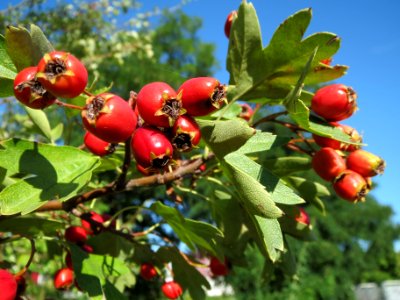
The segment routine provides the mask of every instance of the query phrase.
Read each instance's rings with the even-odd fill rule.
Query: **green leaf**
[[[47,236],[57,236],[57,231],[64,228],[64,224],[58,221],[51,220],[37,217],[17,217],[15,218],[8,218],[0,221],[0,232],[11,232],[14,234],[21,234],[27,236],[32,236],[36,237],[40,234]]]
[[[203,139],[206,141],[207,145],[211,148],[218,158],[222,159],[225,155],[238,149],[252,136],[255,134],[255,130],[248,125],[247,122],[241,119],[237,119],[224,121],[215,121],[201,120],[197,120],[200,127]]]
[[[230,84],[234,86],[228,93],[228,100],[233,101],[239,99],[243,100],[260,99],[283,99],[296,83],[311,55],[317,47],[318,51],[304,82],[308,84],[314,84],[332,80],[343,76],[348,67],[343,66],[327,67],[319,63],[320,60],[333,56],[340,47],[340,40],[332,33],[323,32],[314,34],[304,39],[303,38],[311,19],[311,10],[307,9],[299,11],[284,21],[275,32],[268,46],[263,49],[258,19],[253,4],[243,1],[238,11],[238,16],[232,25],[227,60],[227,68],[230,73]]]
[[[150,209],[159,215],[163,217],[165,221],[169,224],[177,235],[187,246],[193,250],[196,250],[195,245],[210,252],[215,256],[222,257],[222,251],[219,246],[220,242],[223,238],[222,232],[217,228],[207,223],[184,218],[179,211],[175,208],[167,206],[158,201],[151,205]]]
[[[33,24],[31,24],[30,28],[30,32],[32,43],[32,55],[33,55],[32,59],[34,63],[35,64],[36,64],[41,60],[44,55],[45,54],[54,51],[54,48],[48,40],[42,31],[39,27]]]
[[[171,262],[174,276],[174,280],[180,283],[184,289],[188,289],[190,294],[191,298],[195,300],[201,300],[206,299],[204,288],[211,289],[210,285],[208,282],[198,270],[189,264],[183,256],[179,253],[178,249],[169,247],[161,247],[157,252],[157,256],[161,261],[166,262]]]
[[[310,241],[315,239],[315,236],[313,234],[311,226],[297,221],[295,220],[299,213],[299,208],[296,206],[287,206],[283,208],[285,213],[283,217],[278,220],[283,232],[301,240],[306,240]]]
[[[268,132],[256,131],[256,134],[246,141],[245,144],[240,147],[237,151],[237,153],[246,154],[251,154],[259,152],[267,151],[274,147],[278,147],[283,145],[287,143],[290,139],[289,137],[278,136]]]
[[[23,106],[27,113],[29,117],[32,121],[37,127],[43,135],[45,137],[51,142],[53,142],[51,128],[47,116],[42,110],[34,109],[28,107],[24,105],[25,106]]]
[[[278,177],[286,176],[292,173],[300,171],[308,171],[311,167],[311,159],[307,157],[295,156],[290,156],[286,157],[281,157],[266,159],[260,162],[262,166],[266,167],[268,169]]]
[[[7,52],[6,48],[6,44],[4,36],[0,35],[0,97],[8,97],[13,95],[13,82],[17,71],[10,57]]]
[[[132,244],[127,239],[107,231],[101,233],[94,236],[90,239],[89,244],[93,247],[95,254],[107,255],[117,257],[121,254],[121,252],[129,256],[134,249]]]
[[[55,141],[61,138],[64,128],[64,124],[62,123],[58,123],[55,127],[51,129],[51,140],[54,141]]]
[[[93,171],[99,165],[99,159],[89,154],[74,147],[49,145],[15,139],[0,141],[0,168],[6,168],[8,177],[17,176],[22,179],[13,184],[8,186],[0,192],[0,213],[6,215],[21,213],[26,214],[45,204],[48,200],[57,199],[64,201],[75,195],[80,190],[89,182]]]
[[[218,110],[211,115],[212,118],[220,118],[220,117],[224,119],[234,119],[238,117],[238,116],[242,111],[242,109],[240,105],[236,103],[232,103],[232,105],[227,106],[226,105],[227,109],[223,108],[219,110]]]
[[[7,26],[5,37],[6,41],[6,46],[7,52],[16,67],[17,71],[20,71],[25,68],[30,66],[34,66],[36,63],[33,59],[33,45],[31,36],[29,32],[26,28],[21,27]]]

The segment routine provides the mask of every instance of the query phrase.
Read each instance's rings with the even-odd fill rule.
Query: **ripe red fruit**
[[[239,117],[245,119],[243,120],[249,121],[253,115],[254,114],[254,110],[253,109],[249,104],[245,103],[241,104],[240,105],[242,109],[241,114],[240,112]]]
[[[93,134],[88,131],[85,134],[84,138],[84,142],[85,146],[88,150],[94,154],[99,156],[102,157],[112,153],[115,151],[115,145],[105,141],[99,138]]]
[[[153,82],[143,86],[137,95],[136,103],[139,114],[146,123],[158,127],[172,127],[178,117],[186,112],[182,107],[182,102],[180,97],[172,87],[163,82]]]
[[[110,143],[117,143],[126,141],[131,136],[135,129],[137,124],[137,117],[127,101],[112,93],[104,93],[87,98],[85,109],[82,112],[82,120],[85,128],[94,135],[103,140]]]
[[[87,234],[85,229],[83,227],[77,226],[71,226],[67,228],[64,235],[66,240],[72,243],[82,243],[86,242],[87,238]]]
[[[61,51],[54,51],[44,55],[42,59],[39,62],[37,68],[37,78],[45,88],[47,90],[58,97],[69,98],[73,98],[81,94],[84,90],[88,81],[88,74],[86,69],[82,62],[69,53]]]
[[[312,99],[311,107],[314,112],[328,121],[338,121],[343,120],[349,117],[356,111],[357,107],[356,99],[357,97],[356,93],[353,89],[342,84],[333,84],[321,88],[316,92]]]
[[[220,108],[223,102],[227,102],[226,95],[226,87],[220,83],[217,79],[210,77],[195,77],[197,78],[192,78],[186,81],[179,87],[178,92],[181,96],[182,101],[182,105],[189,115],[194,116],[204,116]]]
[[[328,147],[332,148],[336,150],[349,151],[349,152],[354,151],[360,148],[360,145],[350,144],[339,141],[331,138],[319,136],[315,134],[312,135],[316,144],[322,147]],[[360,143],[362,142],[362,138],[358,132],[353,128],[347,125],[341,124],[334,122],[333,122],[329,124],[339,129],[349,136],[351,141],[353,142]]]
[[[209,267],[211,271],[214,276],[226,276],[229,272],[229,264],[227,259],[225,258],[224,262],[223,263],[219,261],[219,259],[215,257],[211,257],[209,265]]]
[[[352,202],[363,201],[365,197],[369,190],[369,186],[364,177],[357,173],[351,170],[346,170],[340,174],[335,180],[333,184],[333,187],[337,195],[346,200]]]
[[[81,223],[82,227],[86,230],[87,234],[92,235],[100,230],[100,228],[98,228],[93,224],[88,221],[85,220],[86,217],[90,219],[99,223],[103,223],[106,221],[105,217],[93,211],[83,214],[81,220]]]
[[[14,80],[14,94],[17,100],[18,100],[23,104],[31,108],[36,109],[43,109],[49,106],[55,102],[56,98],[55,96],[49,93],[35,77],[37,72],[37,67],[27,67],[18,73]]]
[[[136,130],[132,138],[131,145],[132,151],[137,163],[144,168],[157,169],[162,169],[167,166],[172,158],[173,151],[173,147],[169,140],[164,133],[157,129],[149,127],[141,127]]]
[[[54,276],[53,282],[55,288],[60,290],[67,289],[72,286],[72,285],[74,281],[74,275],[72,270],[68,268],[63,268],[59,270],[58,270]]]
[[[337,151],[333,149],[328,147],[324,147],[315,153],[312,159],[312,166],[315,171],[319,176],[325,180],[330,181],[332,180],[346,169],[346,162],[342,157]]]
[[[295,218],[296,221],[300,223],[302,223],[308,226],[309,224],[310,226],[310,218],[308,214],[303,207],[299,207],[299,211]]]
[[[361,149],[350,153],[347,158],[346,162],[347,168],[352,170],[358,173],[364,177],[371,177],[383,173],[385,168],[385,161],[378,156],[367,151]]]
[[[150,280],[157,276],[158,274],[156,269],[153,264],[149,263],[143,263],[140,268],[140,275],[146,280]]]
[[[332,59],[333,58],[325,58],[327,59],[322,59],[320,62],[326,65],[331,65]]]
[[[181,115],[176,121],[172,130],[172,137],[171,142],[174,147],[180,151],[190,151],[194,147],[196,147],[199,143],[201,138],[201,134],[200,129],[197,123],[194,119],[187,115]]]
[[[173,281],[168,281],[170,282],[165,282],[162,286],[162,291],[165,296],[169,299],[176,299],[182,295],[183,291],[181,287],[177,282]]]
[[[230,36],[231,27],[234,20],[237,16],[237,11],[233,11],[229,13],[225,22],[224,28],[224,32],[227,38],[231,37]]]
[[[1,299],[4,300],[14,300],[16,296],[17,292],[17,282],[15,278],[9,271],[4,269],[0,269],[0,283]]]

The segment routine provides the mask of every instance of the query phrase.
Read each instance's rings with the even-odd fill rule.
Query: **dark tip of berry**
[[[187,151],[192,148],[192,144],[190,135],[186,133],[180,133],[175,136],[172,141],[172,145],[177,149],[181,151]]]
[[[219,107],[220,103],[226,100],[226,90],[224,85],[218,84],[215,88],[211,97],[212,104]]]
[[[91,120],[95,120],[104,106],[105,102],[105,100],[101,97],[97,96],[96,98],[95,96],[91,102],[87,104],[86,109],[87,110],[86,114],[87,118]]]
[[[152,168],[159,169],[161,169],[168,165],[170,158],[169,156],[165,156],[161,158],[156,158],[152,160]]]
[[[181,115],[182,107],[182,102],[176,99],[170,99],[165,101],[164,105],[161,110],[162,110],[162,113],[175,120]]]
[[[55,60],[49,61],[46,65],[45,70],[46,76],[50,79],[55,77],[58,75],[63,74],[66,70],[66,66],[64,61],[58,58],[53,59]]]

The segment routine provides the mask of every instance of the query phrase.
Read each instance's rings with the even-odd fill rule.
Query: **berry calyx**
[[[356,101],[357,95],[353,89],[342,84],[333,84],[321,88],[316,92],[312,99],[311,104],[311,109],[318,115],[324,118],[328,121],[338,121],[343,120],[351,116],[357,109],[357,105]]]
[[[198,145],[201,139],[201,134],[200,129],[197,123],[194,119],[187,115],[181,115],[176,121],[172,130],[172,136],[171,143],[177,150],[185,152],[190,150]]]
[[[137,95],[136,103],[139,114],[145,123],[158,127],[172,127],[178,117],[186,112],[182,105],[180,97],[172,87],[163,82],[153,82],[143,86]]]
[[[364,150],[359,149],[349,154],[346,161],[347,168],[352,170],[358,173],[364,177],[372,177],[383,173],[386,165],[384,160],[380,157],[374,154]]]
[[[354,144],[345,143],[331,138],[325,137],[320,136],[312,133],[312,135],[316,144],[322,147],[328,147],[332,148],[336,150],[347,151],[349,152],[354,151],[360,148],[360,145]],[[353,128],[347,125],[336,123],[338,122],[333,122],[329,124],[339,129],[349,136],[350,140],[355,143],[361,143],[362,139],[361,135]]]
[[[92,153],[98,156],[102,157],[111,154],[115,151],[115,144],[110,143],[99,138],[93,134],[88,131],[87,131],[84,136],[84,144],[87,149]]]
[[[312,159],[312,166],[315,172],[323,179],[327,181],[331,181],[332,180],[346,169],[346,163],[342,156],[334,149],[328,147],[324,147],[315,153]]]
[[[295,218],[296,221],[300,223],[302,223],[308,226],[310,225],[310,218],[308,214],[303,207],[299,207],[299,211]]]
[[[56,101],[56,97],[47,91],[40,82],[36,79],[37,67],[27,67],[18,73],[14,80],[14,94],[17,100],[18,100],[23,104],[31,108],[36,109],[43,109],[51,105]]]
[[[66,240],[72,243],[82,244],[86,242],[87,238],[87,234],[85,229],[83,227],[77,226],[71,226],[67,228],[64,235]]]
[[[14,300],[17,294],[17,282],[14,276],[9,271],[4,269],[0,269],[0,283],[1,299],[8,300]]]
[[[165,296],[169,299],[176,299],[182,295],[183,291],[181,285],[174,281],[168,281],[170,282],[165,282],[162,286],[162,291]]]
[[[66,98],[74,98],[81,94],[84,90],[88,81],[88,73],[81,61],[71,54],[63,51],[54,51],[44,55],[42,59],[39,62],[37,68],[37,73],[36,77],[38,81],[40,81],[44,88],[56,96]]]
[[[333,183],[333,187],[337,195],[346,200],[352,202],[364,201],[365,197],[369,190],[369,186],[363,176],[351,170],[346,170],[336,177]]]
[[[234,20],[237,16],[237,11],[231,11],[228,15],[224,25],[224,32],[227,38],[231,37],[230,36],[231,27]]]
[[[82,120],[85,128],[94,135],[103,140],[110,143],[117,143],[126,141],[132,134],[135,130],[137,125],[137,117],[127,101],[112,93],[104,93],[87,98],[85,109],[82,112]]]
[[[203,116],[207,115],[221,107],[222,103],[227,101],[226,94],[226,86],[222,85],[217,79],[210,77],[195,77],[197,78],[192,78],[186,81],[179,87],[178,92],[181,96],[183,106],[186,110],[188,115],[195,116]]]
[[[173,147],[171,143],[164,133],[157,129],[150,127],[141,127],[136,130],[132,138],[131,144],[131,148],[134,156],[137,163],[144,168],[155,169],[164,169],[170,162],[172,158],[173,151]]]
[[[67,289],[69,288],[73,285],[74,281],[74,276],[73,271],[69,268],[62,268],[57,271],[54,276],[53,282],[56,289],[61,290]]]
[[[214,257],[211,257],[209,265],[210,270],[214,276],[226,276],[229,272],[229,263],[226,257],[224,260],[224,262],[221,262],[218,258]]]
[[[153,264],[149,263],[143,263],[140,268],[140,274],[144,279],[149,281],[150,280],[154,278],[158,275],[157,271]]]

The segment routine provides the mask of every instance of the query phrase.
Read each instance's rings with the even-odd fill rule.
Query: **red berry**
[[[314,112],[328,121],[338,121],[343,120],[351,116],[355,112],[357,108],[356,99],[357,98],[356,93],[353,89],[342,84],[333,84],[321,88],[316,92],[312,99],[311,107]]]
[[[364,177],[357,173],[351,170],[346,170],[340,174],[335,180],[333,184],[333,187],[337,195],[346,200],[352,202],[363,201],[365,197],[369,190],[369,186]]]
[[[4,300],[14,300],[16,296],[17,292],[17,282],[14,276],[9,271],[4,269],[0,269],[0,287],[1,299]]]
[[[176,121],[172,130],[172,137],[171,142],[174,147],[180,151],[190,151],[194,147],[196,147],[199,143],[201,138],[201,134],[200,129],[197,123],[194,119],[187,115],[184,115],[179,117]]]
[[[211,257],[209,267],[211,271],[214,276],[226,276],[229,272],[229,264],[227,259],[225,257],[225,259],[223,263],[219,261],[219,259],[215,257]]]
[[[149,263],[143,263],[140,268],[140,275],[146,280],[150,280],[157,276],[158,274],[156,269],[153,264]]]
[[[249,121],[253,115],[254,114],[254,110],[253,109],[249,104],[245,103],[241,104],[240,105],[242,109],[241,114],[240,112],[239,117],[245,119],[243,120]]]
[[[158,127],[172,127],[178,117],[186,112],[182,107],[182,101],[173,88],[164,82],[153,82],[145,85],[138,93],[136,103],[139,114],[146,123]]]
[[[136,163],[136,169],[142,174],[146,176],[149,176],[154,174],[159,173],[159,170],[148,167],[145,167],[141,165],[138,163]]]
[[[315,171],[319,176],[325,180],[330,181],[332,180],[342,172],[346,169],[346,165],[345,161],[342,157],[337,151],[333,149],[328,147],[324,147],[315,153],[312,159],[312,166]]]
[[[176,299],[182,295],[183,291],[181,287],[177,282],[173,281],[168,281],[170,282],[165,282],[162,286],[162,291],[165,296],[169,299]]]
[[[86,69],[82,62],[69,53],[61,51],[54,51],[44,55],[44,56],[39,62],[37,68],[38,73],[37,73],[36,77],[48,91],[58,97],[69,98],[74,98],[81,94],[84,90],[88,81],[88,74]]]
[[[226,100],[226,87],[220,83],[217,79],[210,77],[196,77],[188,80],[183,83],[178,90],[178,92],[181,96],[183,106],[186,110],[189,115],[194,116],[204,116],[220,108],[221,104]]]
[[[83,244],[80,246],[82,250],[88,253],[93,253],[94,251],[93,247],[91,245],[85,244]]]
[[[116,95],[109,93],[104,93],[87,98],[85,109],[82,112],[82,119],[84,127],[90,132],[99,138],[110,143],[117,143],[126,141],[131,136],[135,129],[137,124],[137,119],[136,115],[128,103],[128,102]]]
[[[93,211],[92,211],[82,215],[81,222],[82,227],[86,230],[87,234],[92,235],[100,230],[100,228],[98,228],[93,224],[86,220],[84,219],[87,218],[99,223],[104,223],[106,220],[103,216]]]
[[[350,153],[347,158],[346,162],[347,164],[347,168],[352,170],[358,173],[364,177],[371,177],[383,173],[385,168],[385,161],[378,156],[367,151],[361,149]]]
[[[72,243],[82,243],[86,242],[87,238],[87,234],[85,229],[83,227],[77,226],[71,226],[67,228],[64,235],[66,240]]]
[[[164,133],[157,129],[149,127],[141,127],[136,130],[131,142],[131,148],[137,163],[141,166],[145,168],[158,169],[162,169],[167,166],[172,158],[173,151],[173,147],[169,140]]]
[[[332,148],[336,150],[348,151],[350,152],[360,148],[360,145],[350,144],[341,142],[337,140],[331,138],[319,136],[313,133],[313,137],[316,144],[322,147],[328,147]],[[353,128],[347,125],[341,124],[334,122],[333,122],[329,124],[339,129],[349,136],[351,141],[353,142],[360,143],[362,142],[362,138],[358,132]]]
[[[43,109],[49,106],[55,102],[56,98],[55,96],[49,93],[35,77],[37,72],[37,67],[27,67],[18,73],[14,80],[14,94],[17,100],[18,100],[23,104],[31,108],[36,109]]]
[[[115,145],[105,141],[99,138],[88,131],[85,134],[84,139],[84,143],[86,148],[92,153],[101,157],[112,153],[115,151]]]
[[[295,218],[296,221],[300,223],[302,223],[308,226],[309,224],[310,226],[310,218],[308,214],[303,207],[299,207],[299,211]]]
[[[224,32],[227,38],[231,37],[230,36],[231,27],[234,20],[237,16],[237,11],[233,11],[229,13],[225,22],[224,28]]]
[[[60,290],[67,289],[72,286],[72,285],[74,281],[74,275],[72,270],[68,268],[63,268],[59,270],[58,270],[54,276],[54,281],[53,279],[54,286],[55,288]]]
[[[15,279],[17,283],[17,295],[20,296],[23,294],[25,293],[27,285],[26,280],[24,276],[25,275],[17,275],[16,274]],[[19,298],[16,299],[20,299],[20,297]]]
[[[320,62],[326,65],[331,65],[331,63],[333,59],[331,58],[325,58],[327,59],[322,59]]]

